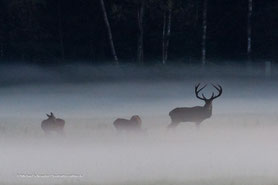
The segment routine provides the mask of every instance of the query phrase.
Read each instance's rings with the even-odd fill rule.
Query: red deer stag
[[[56,132],[60,134],[64,133],[63,132],[64,127],[65,125],[65,121],[62,119],[58,118],[57,119],[51,111],[50,115],[46,114],[48,118],[48,119],[42,121],[41,126],[42,130],[47,134],[52,131]]]
[[[171,119],[171,123],[168,127],[173,128],[171,127],[176,127],[179,123],[184,122],[194,122],[198,128],[200,124],[200,123],[206,119],[211,117],[212,113],[212,101],[217,98],[221,96],[222,92],[222,87],[219,85],[211,85],[218,91],[218,95],[215,96],[213,92],[211,98],[207,99],[203,93],[201,98],[199,95],[200,91],[204,89],[207,85],[206,85],[199,89],[200,83],[199,84],[195,86],[195,94],[198,99],[205,101],[205,105],[203,106],[188,107],[184,107],[176,108],[171,111],[170,111],[169,115]]]
[[[142,122],[140,117],[137,115],[133,115],[135,116],[132,116],[130,120],[126,119],[121,119],[123,118],[116,119],[113,123],[113,124],[118,131],[139,131],[141,130],[141,126]]]

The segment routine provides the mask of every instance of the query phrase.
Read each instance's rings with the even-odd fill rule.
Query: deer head
[[[137,115],[135,115],[131,117],[130,120],[135,122],[139,125],[137,126],[141,126],[142,122],[141,118]]]
[[[50,118],[55,119],[56,119],[53,113],[51,111],[50,115],[48,114],[46,114],[49,119],[52,119]]]
[[[221,86],[217,84],[217,86],[213,84],[211,84],[218,92],[217,96],[216,94],[215,96],[214,91],[212,94],[210,98],[206,98],[202,92],[202,97],[199,96],[200,91],[204,89],[207,85],[207,84],[202,87],[199,90],[200,83],[195,86],[195,94],[198,99],[205,101],[205,103],[204,107],[208,109],[209,110],[213,109],[212,108],[212,101],[217,98],[221,96],[222,92],[222,88]]]

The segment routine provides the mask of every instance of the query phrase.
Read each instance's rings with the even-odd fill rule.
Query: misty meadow
[[[277,1],[239,0],[86,0],[79,1],[67,0],[0,0],[0,165],[0,185],[35,185],[135,185],[139,184],[154,185],[242,185],[278,185],[277,173],[278,169],[278,101],[277,28]]]

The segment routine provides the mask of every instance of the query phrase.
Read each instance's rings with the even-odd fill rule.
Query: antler
[[[203,93],[201,98],[199,95],[199,92],[204,89],[207,85],[207,84],[202,87],[203,88],[198,89],[200,85],[200,83],[196,85],[195,88],[195,94],[197,98],[205,101],[206,100],[207,100],[205,96],[204,95]]]
[[[212,95],[210,99],[212,100],[217,98],[221,96],[222,92],[222,88],[218,83],[217,86],[213,84],[210,84],[218,91],[218,95],[214,96],[214,93],[212,93]]]
[[[221,96],[222,94],[222,88],[218,83],[217,86],[213,84],[210,84],[218,91],[218,95],[215,96],[213,91],[212,95],[210,99],[207,99],[204,95],[203,93],[201,98],[199,95],[200,91],[204,89],[207,85],[207,84],[203,86],[203,87],[199,89],[200,83],[196,85],[195,88],[195,94],[197,98],[205,101],[208,100],[212,100],[217,98]]]
[[[55,118],[56,119],[53,113],[51,111],[50,115],[48,114],[46,114],[48,118]]]

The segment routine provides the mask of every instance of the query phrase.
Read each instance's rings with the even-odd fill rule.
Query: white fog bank
[[[269,76],[265,76],[262,69],[258,67],[254,69],[252,73],[248,73],[242,68],[222,66],[209,69],[204,72],[193,66],[183,66],[179,68],[139,69],[125,67],[120,69],[87,66],[68,67],[56,69],[51,67],[44,69],[40,67],[28,66],[24,68],[13,69],[10,65],[6,69],[2,67],[2,86],[0,90],[1,103],[0,110],[0,184],[30,184],[34,185],[45,184],[120,184],[152,184],[167,185],[184,184],[249,185],[278,184],[277,174],[278,170],[278,96],[277,75],[275,71]],[[175,130],[168,130],[167,126],[170,122],[169,111],[176,107],[203,105],[202,101],[196,98],[194,92],[194,85],[198,83],[217,83],[222,85],[224,94],[213,102],[213,116],[202,123],[199,129],[192,123],[181,123]],[[117,118],[128,118],[136,114],[142,118],[143,133],[120,133],[115,130],[112,123]],[[57,117],[65,119],[66,123],[63,136],[52,133],[47,137],[41,129],[41,121],[46,119],[46,113],[54,112]],[[209,97],[214,89],[209,85],[203,92]],[[12,74],[19,72],[13,79]]]

